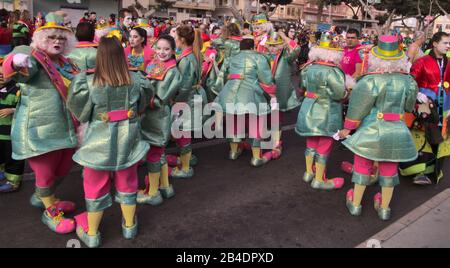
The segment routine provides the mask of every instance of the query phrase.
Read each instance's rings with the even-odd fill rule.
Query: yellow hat
[[[110,26],[108,22],[108,20],[107,22],[104,18],[100,18],[100,19],[97,23],[96,28],[99,30],[104,29]]]
[[[270,36],[266,42],[267,45],[280,45],[284,44],[284,40],[281,38],[277,32],[272,32],[270,35]]]
[[[68,31],[72,32],[71,31],[71,30],[65,26],[63,17],[55,13],[49,13],[45,18],[45,20],[46,22],[44,26],[38,28],[36,31],[39,31],[45,29],[60,29]]]
[[[331,40],[329,34],[330,33],[323,33],[321,37],[319,46],[317,47],[332,50],[340,51],[344,50],[340,47],[339,48],[339,43]]]
[[[135,27],[146,28],[146,27],[150,27],[150,26],[147,19],[143,18],[138,18]]]

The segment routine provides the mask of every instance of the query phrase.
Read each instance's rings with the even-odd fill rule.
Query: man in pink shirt
[[[357,76],[361,75],[361,70],[363,58],[363,46],[360,45],[359,40],[359,34],[358,30],[354,29],[349,29],[346,36],[346,42],[347,46],[344,50],[344,54],[341,63],[341,67],[345,74],[356,78]]]

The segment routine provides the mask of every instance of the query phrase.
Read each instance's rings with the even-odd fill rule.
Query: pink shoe
[[[59,234],[65,234],[70,233],[74,231],[76,226],[75,221],[72,219],[68,219],[63,217],[64,213],[60,210],[57,209],[56,206],[52,206],[47,209],[46,209],[42,215],[41,219],[43,223],[47,225],[51,230]]]
[[[347,201],[353,202],[354,198],[354,191],[355,190],[351,189],[347,191],[346,198]]]
[[[270,151],[262,154],[262,158],[267,159],[265,160],[269,161],[273,159],[273,151]]]
[[[341,163],[341,167],[342,171],[343,171],[348,174],[352,174],[353,172],[353,164],[349,162],[345,161]]]
[[[333,178],[332,180],[335,186],[335,189],[339,189],[342,188],[345,182],[344,178]]]
[[[277,145],[272,151],[272,159],[274,159],[275,160],[280,158],[282,154],[282,141],[280,141]]]

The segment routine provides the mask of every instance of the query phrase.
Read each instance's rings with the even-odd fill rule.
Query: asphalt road
[[[158,207],[138,206],[139,224],[139,235],[135,240],[127,241],[121,237],[121,212],[117,204],[106,211],[100,230],[103,237],[103,247],[173,247],[177,248],[214,247],[226,248],[243,247],[257,248],[276,247],[354,247],[392,223],[432,197],[450,186],[450,167],[446,167],[447,178],[438,185],[423,187],[413,185],[409,179],[401,178],[401,185],[396,188],[392,203],[393,219],[387,223],[379,220],[373,208],[372,199],[379,187],[374,185],[367,190],[363,202],[363,216],[353,217],[349,215],[345,206],[345,195],[347,190],[352,187],[349,176],[339,170],[340,161],[353,159],[351,153],[340,146],[336,145],[330,158],[329,169],[329,176],[342,176],[346,178],[345,188],[332,192],[315,191],[301,180],[304,170],[304,158],[305,140],[296,135],[292,130],[284,133],[284,152],[282,158],[260,168],[249,167],[250,155],[249,151],[237,161],[227,161],[228,148],[226,144],[213,145],[194,150],[200,161],[199,166],[195,168],[195,177],[189,180],[172,180],[177,195]],[[56,235],[40,222],[41,210],[30,207],[28,200],[34,189],[32,181],[26,181],[19,193],[0,195],[0,247],[66,247],[67,241],[76,238],[76,234]],[[61,184],[57,196],[74,201],[79,205],[79,213],[84,207],[81,172],[75,171]],[[296,114],[291,114],[288,121],[292,122]],[[144,175],[144,170],[140,168],[141,179]]]

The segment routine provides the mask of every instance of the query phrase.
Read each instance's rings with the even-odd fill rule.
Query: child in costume
[[[169,171],[167,162],[165,158],[165,148],[170,140],[171,134],[171,104],[181,84],[181,75],[176,67],[175,50],[176,47],[174,38],[168,35],[163,35],[158,40],[155,47],[157,56],[147,67],[147,76],[155,89],[155,93],[141,118],[142,131],[141,132],[144,141],[150,144],[151,148],[147,155],[147,165],[148,175],[145,179],[146,185],[146,189],[138,193],[137,202],[141,204],[159,205],[163,202],[163,198],[170,198],[174,196],[174,191],[172,186],[169,182]]]
[[[21,160],[14,160],[12,157],[12,144],[10,135],[13,115],[17,104],[19,102],[20,94],[19,88],[16,86],[16,82],[12,81],[4,83],[3,78],[0,78],[0,193],[5,193],[17,191],[19,188],[21,183],[24,170],[25,161]],[[4,60],[0,59],[0,67]],[[2,74],[2,70],[0,68],[0,75]]]
[[[247,130],[251,140],[252,154],[251,165],[257,167],[265,165],[270,159],[263,157],[261,150],[261,139],[264,135],[263,121],[271,112],[271,103],[276,103],[276,96],[277,88],[272,77],[270,66],[265,56],[253,50],[254,48],[254,42],[253,38],[244,38],[240,46],[240,53],[231,58],[227,64],[223,66],[216,84],[215,89],[218,94],[217,103],[221,106],[222,110],[227,118],[227,122],[234,121],[234,129],[227,129],[227,135],[231,135],[234,137],[229,139],[230,143],[230,148],[229,159],[236,160],[242,154],[243,150],[239,145]],[[245,120],[249,127],[243,127],[243,120]],[[227,123],[227,128],[231,127]]]
[[[367,62],[368,69],[359,80],[353,89],[345,122],[344,129],[339,134],[340,138],[348,138],[342,143],[355,154],[353,176],[352,180],[355,184],[354,189],[347,191],[347,207],[351,215],[359,216],[362,212],[361,202],[365,189],[370,183],[374,161],[378,161],[379,174],[378,178],[382,191],[375,196],[374,200],[375,208],[381,220],[390,220],[391,212],[389,205],[393,196],[394,187],[399,184],[398,163],[414,160],[418,155],[411,135],[403,119],[403,113],[413,111],[416,102],[418,87],[412,76],[407,73],[410,67],[408,60],[403,51],[399,50],[399,42],[397,36],[381,36],[377,46],[372,49]],[[354,134],[349,136],[350,130],[357,130]]]
[[[306,138],[306,149],[305,153],[306,163],[306,171],[303,178],[304,182],[311,183],[312,189],[330,190],[342,188],[344,182],[343,178],[337,178],[329,180],[326,177],[326,165],[333,146],[333,136],[338,130],[342,129],[343,120],[342,115],[342,102],[347,96],[344,73],[338,66],[342,56],[342,50],[333,44],[332,44],[328,34],[323,33],[319,47],[312,48],[309,54],[310,63],[305,66],[301,73],[301,81],[302,87],[306,90],[304,99],[300,109],[295,130],[298,135]]]
[[[78,24],[76,32],[76,36],[78,41],[76,47],[67,57],[73,61],[81,71],[84,71],[95,68],[95,64],[97,53],[97,48],[98,44],[94,43],[95,31],[94,24],[87,22],[83,22]]]
[[[297,95],[297,92],[292,81],[292,71],[295,66],[295,60],[297,59],[300,52],[300,48],[295,41],[290,39],[281,31],[277,32],[272,32],[266,43],[268,50],[267,56],[270,62],[273,77],[277,86],[277,91],[276,96],[278,103],[280,113],[278,122],[274,122],[281,128],[281,122],[283,119],[284,113],[292,110],[296,108],[300,105],[300,101]],[[272,133],[273,141],[273,150],[268,153],[269,158],[276,159],[280,157],[282,153],[281,129]]]
[[[177,146],[180,148],[180,167],[174,168],[170,175],[174,178],[190,178],[194,175],[194,171],[191,166],[196,164],[197,160],[192,154],[191,139],[191,133],[202,130],[203,119],[201,115],[196,117],[194,112],[195,100],[198,99],[203,106],[207,103],[206,95],[205,91],[201,85],[201,64],[203,61],[203,57],[201,54],[202,41],[200,32],[189,26],[181,26],[176,29],[176,41],[177,47],[181,49],[182,53],[177,59],[177,66],[182,76],[182,80],[175,102],[183,104],[190,109],[190,115],[178,117],[174,122],[181,125],[172,129],[172,131],[176,131],[181,136],[176,139]]]
[[[21,92],[21,97],[14,115],[14,121],[11,132],[13,156],[15,160],[27,160],[36,177],[36,191],[31,200],[31,205],[45,209],[41,219],[51,230],[61,234],[72,232],[75,228],[75,222],[71,219],[66,219],[63,214],[75,211],[75,203],[57,200],[54,194],[58,179],[67,175],[73,165],[72,156],[77,145],[77,137],[75,131],[76,122],[66,107],[67,89],[78,70],[64,55],[70,52],[76,44],[76,39],[70,29],[66,28],[62,17],[54,13],[46,15],[46,24],[35,31],[31,47],[19,46],[6,58],[3,67],[4,77],[8,82],[9,78],[19,84]]]
[[[77,75],[71,85],[68,98],[68,107],[81,123],[89,123],[81,145],[73,157],[74,161],[84,167],[83,174],[84,188],[87,212],[81,214],[75,217],[77,224],[77,236],[89,247],[98,247],[101,243],[101,235],[98,230],[105,209],[112,205],[112,199],[110,195],[110,175],[113,174],[116,190],[115,201],[120,203],[123,217],[122,224],[122,232],[125,239],[133,239],[137,234],[136,200],[138,187],[138,177],[137,173],[138,163],[146,154],[149,148],[148,144],[142,141],[140,131],[139,112],[145,108],[147,93],[151,93],[151,86],[148,80],[139,73],[129,72],[120,42],[115,38],[104,37],[100,40],[95,72],[84,72]]]

